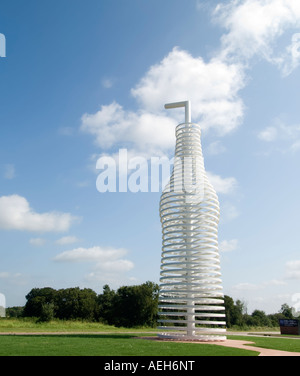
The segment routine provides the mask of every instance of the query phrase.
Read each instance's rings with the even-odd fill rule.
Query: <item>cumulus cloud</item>
[[[236,190],[237,186],[237,181],[234,177],[222,178],[221,176],[214,174],[210,172],[207,172],[207,176],[209,180],[215,189],[217,193],[224,194],[228,194],[232,193]]]
[[[115,102],[109,105],[101,106],[100,110],[93,114],[84,114],[82,117],[81,130],[95,136],[95,143],[104,150],[108,150],[117,146],[127,147],[135,153],[139,153],[147,151],[147,155],[156,154],[163,154],[167,149],[174,148],[175,134],[175,121],[164,116],[141,111],[136,113],[131,111],[125,111],[122,106]]]
[[[124,249],[107,248],[103,247],[96,246],[89,248],[84,248],[82,247],[63,252],[56,256],[53,260],[60,261],[69,261],[74,262],[80,261],[78,262],[85,261],[102,261],[115,260],[124,255],[128,252]]]
[[[94,266],[97,271],[104,271],[112,273],[122,272],[126,272],[132,269],[135,265],[129,260],[123,258],[127,253],[126,249],[119,248],[105,247],[96,246],[89,248],[82,248],[82,247],[63,252],[57,255],[54,259],[54,261],[63,262],[92,262],[96,264]]]
[[[234,286],[233,285],[233,289],[243,291],[253,291],[260,290],[261,286],[260,285],[246,282],[243,282],[238,284]]]
[[[237,218],[240,214],[236,206],[231,203],[226,201],[227,202],[221,202],[221,221],[227,223],[225,222],[231,221]]]
[[[125,146],[136,153],[147,151],[148,155],[161,155],[173,150],[175,141],[175,126],[184,120],[183,112],[177,110],[166,112],[163,107],[165,103],[189,99],[192,104],[192,121],[200,121],[203,129],[216,129],[219,134],[223,135],[232,131],[241,123],[244,109],[243,103],[238,94],[244,86],[244,72],[238,64],[227,64],[216,58],[206,63],[200,56],[196,58],[187,52],[176,47],[158,63],[150,67],[135,87],[131,89],[131,93],[140,106],[136,112],[126,110],[117,102],[101,106],[100,110],[92,114],[83,114],[81,121],[81,130],[94,136],[97,145],[103,149],[108,150],[119,145]]]
[[[281,118],[277,118],[273,120],[273,125],[267,127],[258,133],[258,138],[263,141],[267,142],[270,144],[280,140],[280,145],[279,150],[297,152],[300,148],[300,124],[293,124],[287,125]]]
[[[12,164],[6,164],[4,167],[4,178],[8,180],[10,180],[16,177],[15,168],[16,167]]]
[[[269,62],[278,66],[284,75],[290,74],[294,68],[298,66],[299,62],[299,39],[296,33],[291,34],[291,44],[284,49],[280,48],[278,41],[281,36],[288,30],[300,28],[300,3],[296,0],[245,0],[241,1],[233,0],[228,3],[220,3],[213,12],[214,20],[229,31],[221,37],[221,46],[220,57],[225,60],[242,60],[247,64],[249,60],[255,56],[261,57],[265,59]]]
[[[0,229],[11,230],[21,230],[37,232],[53,232],[67,231],[73,222],[77,218],[68,213],[53,212],[39,213],[35,212],[30,206],[29,202],[24,197],[17,195],[12,195],[10,196],[4,196],[0,197]]]
[[[0,272],[0,279],[16,279],[21,277],[21,274],[19,273],[4,272]]]
[[[278,60],[278,64],[280,65],[282,70],[283,76],[287,76],[291,73],[299,66],[300,62],[300,33],[294,33],[291,39],[291,45],[287,46],[285,54]]]
[[[80,240],[75,236],[66,236],[61,238],[56,241],[56,244],[62,245],[71,244],[78,242]]]
[[[278,67],[284,76],[289,74],[300,64],[300,34],[295,31],[300,25],[300,2],[295,0],[232,0],[227,2],[220,2],[211,13],[213,20],[224,29],[219,48],[213,53],[211,58],[206,60],[200,56],[196,56],[176,46],[159,61],[151,66],[130,91],[137,104],[137,109],[133,111],[125,108],[116,101],[106,105],[102,105],[97,112],[83,114],[81,121],[81,130],[92,135],[96,143],[101,149],[99,155],[115,156],[117,148],[127,148],[129,155],[136,155],[148,158],[154,156],[173,155],[175,140],[175,126],[184,120],[182,109],[167,111],[163,108],[164,103],[190,100],[192,105],[192,121],[199,123],[206,134],[213,129],[218,136],[224,136],[237,129],[243,120],[245,108],[240,92],[246,87],[249,77],[249,71],[254,57],[262,58]],[[221,178],[217,175],[210,173],[212,182],[218,192],[226,194],[231,193],[237,185],[236,178]],[[261,140],[270,142],[277,139],[279,131],[276,127],[267,127],[258,136]],[[219,141],[210,145],[207,153],[218,154],[226,150]],[[300,149],[300,141],[296,139],[289,149],[295,151]],[[228,215],[232,218],[238,215],[236,209],[232,208]],[[203,9],[198,0],[197,7]],[[286,37],[290,40],[286,44]]]
[[[108,89],[112,88],[112,87],[114,84],[114,79],[106,77],[102,79],[101,84],[102,82],[102,87],[106,89]]]
[[[45,244],[46,240],[42,238],[31,238],[29,241],[30,244],[36,246],[41,246]]]
[[[230,252],[236,250],[238,246],[238,241],[237,239],[233,239],[231,240],[225,240],[221,242],[220,241],[219,248],[220,252]]]
[[[292,260],[294,261],[290,261],[286,262],[286,278],[289,279],[300,279],[300,260]]]
[[[202,129],[214,128],[221,134],[225,134],[233,130],[240,124],[243,114],[243,104],[238,94],[245,84],[243,71],[238,64],[228,64],[217,58],[213,58],[209,62],[205,62],[201,57],[194,57],[186,51],[181,50],[175,47],[160,63],[152,66],[136,86],[130,91],[141,107],[150,112],[155,112],[160,111],[164,103],[180,101],[188,99],[192,102],[192,120],[197,121],[201,120]],[[182,110],[176,120],[182,122],[183,119]]]
[[[209,144],[207,148],[206,147],[206,152],[207,154],[212,156],[221,154],[225,152],[226,151],[226,147],[222,145],[222,143],[218,140]]]
[[[221,37],[220,48],[208,62],[200,56],[196,57],[176,46],[159,62],[151,66],[131,91],[139,106],[137,111],[127,111],[117,101],[103,107],[95,113],[83,115],[81,129],[95,136],[97,145],[106,150],[122,144],[134,151],[149,150],[149,154],[166,152],[174,143],[174,125],[183,121],[182,109],[166,113],[162,108],[165,103],[185,100],[189,99],[192,103],[192,114],[194,122],[200,122],[204,130],[215,129],[220,135],[224,135],[236,129],[242,123],[245,107],[239,93],[246,86],[248,78],[246,72],[251,60],[254,56],[262,57],[271,63],[277,65],[284,75],[290,74],[300,63],[300,34],[292,32],[290,45],[278,48],[278,39],[287,32],[300,26],[300,2],[295,0],[233,0],[217,5],[212,13],[213,19],[227,31]],[[265,133],[262,137],[273,137]]]
[[[264,141],[268,142],[275,141],[273,140],[277,139],[278,133],[278,131],[276,127],[271,126],[267,127],[258,133],[258,138]]]

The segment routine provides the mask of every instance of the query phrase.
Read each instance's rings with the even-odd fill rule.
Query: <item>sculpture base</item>
[[[210,334],[204,335],[195,335],[191,336],[187,335],[172,333],[159,333],[157,334],[159,338],[159,339],[175,341],[200,342],[207,342],[226,341],[227,337],[223,335],[208,335]]]

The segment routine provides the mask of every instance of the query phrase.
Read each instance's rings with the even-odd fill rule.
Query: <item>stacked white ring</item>
[[[223,294],[218,247],[219,204],[217,194],[208,180],[205,171],[201,145],[201,132],[199,124],[185,123],[177,125],[176,132],[176,145],[174,165],[173,171],[169,182],[163,191],[160,203],[160,215],[162,226],[162,253],[160,279],[159,311],[162,333],[158,333],[160,337],[188,340],[198,340],[205,341],[226,339],[225,318]]]

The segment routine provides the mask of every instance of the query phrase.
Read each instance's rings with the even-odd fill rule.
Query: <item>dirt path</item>
[[[258,347],[254,346],[248,346],[250,345],[254,345],[254,342],[239,340],[234,340],[228,339],[225,341],[205,341],[201,342],[193,341],[177,341],[173,339],[171,341],[175,342],[179,342],[196,343],[200,345],[203,344],[208,344],[236,348],[259,352],[259,356],[300,356],[300,352],[290,352],[278,350],[268,349]],[[167,339],[163,339],[155,337],[140,337],[140,338],[152,340],[164,341],[168,341]]]

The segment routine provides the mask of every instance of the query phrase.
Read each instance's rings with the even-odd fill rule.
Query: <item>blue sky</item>
[[[184,1],[180,0],[88,0],[42,1],[2,0],[0,6],[0,32],[6,37],[6,56],[0,59],[0,292],[5,295],[7,306],[23,305],[27,293],[34,287],[89,287],[100,293],[107,282],[113,289],[126,284],[139,284],[149,280],[159,282],[161,242],[161,228],[159,220],[159,192],[99,193],[96,188],[96,160],[103,155],[116,156],[120,148],[127,148],[129,156],[173,156],[175,144],[175,125],[183,121],[183,111],[164,111],[164,103],[190,99],[192,104],[192,120],[202,125],[202,144],[206,169],[219,197],[221,209],[219,239],[224,293],[245,302],[250,313],[257,308],[269,313],[277,312],[283,303],[293,305],[295,294],[300,292],[299,170],[300,152],[299,92],[300,72],[300,6],[297,0]]]

